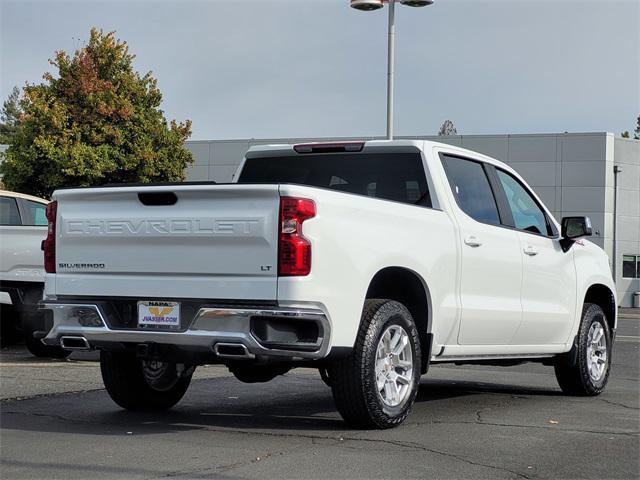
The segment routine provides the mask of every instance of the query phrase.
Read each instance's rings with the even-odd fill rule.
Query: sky
[[[40,82],[56,49],[71,52],[84,44],[92,26],[117,33],[136,55],[135,66],[141,73],[152,71],[164,96],[162,107],[168,119],[193,120],[193,140],[216,139],[366,136],[385,134],[387,9],[366,13],[349,8],[349,0],[212,0],[62,1],[0,0],[0,98],[5,99],[14,85]],[[397,5],[396,98],[395,118],[397,135],[434,135],[445,118],[453,120],[460,135],[480,134],[633,131],[640,111],[640,0],[438,0],[426,9]]]

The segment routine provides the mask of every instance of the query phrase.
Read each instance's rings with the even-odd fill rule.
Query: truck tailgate
[[[56,274],[55,295],[85,295],[136,296],[175,298],[236,299],[275,300],[277,287],[277,265],[279,197],[277,185],[183,185],[144,187],[115,187],[58,191],[53,198],[58,201],[56,241]]]

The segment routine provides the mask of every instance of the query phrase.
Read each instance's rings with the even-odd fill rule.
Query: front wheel
[[[568,395],[591,396],[599,395],[605,388],[609,377],[611,361],[611,333],[604,312],[599,305],[586,303],[584,307],[580,326],[577,338],[575,355],[564,355],[557,358],[554,366],[557,379],[562,391]]]
[[[336,407],[346,422],[354,427],[365,428],[390,428],[401,424],[409,414],[414,402],[418,390],[421,367],[421,352],[418,334],[413,318],[405,306],[395,301],[382,299],[370,299],[365,302],[360,327],[353,352],[348,358],[336,363],[330,368],[329,376]]]
[[[134,352],[124,351],[101,351],[100,360],[101,371],[105,387],[112,400],[123,408],[134,411],[159,411],[171,408],[183,397],[190,383],[193,372],[193,368],[181,364],[152,360],[145,360],[138,358]]]

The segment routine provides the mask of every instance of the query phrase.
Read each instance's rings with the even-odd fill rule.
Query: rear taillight
[[[48,221],[48,231],[46,239],[43,242],[44,262],[45,273],[56,273],[56,262],[55,245],[56,229],[57,201],[51,201],[46,208],[46,217]]]
[[[279,259],[278,270],[279,276],[305,276],[309,274],[311,269],[311,243],[302,234],[302,225],[305,220],[315,217],[316,213],[315,203],[309,199],[289,197],[282,197],[280,203]]]

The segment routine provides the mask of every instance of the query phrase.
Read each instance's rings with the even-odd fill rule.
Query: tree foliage
[[[636,130],[635,128],[634,133],[633,139],[640,140],[640,114],[637,118]],[[621,133],[621,137],[624,138],[631,138],[629,131],[626,131]]]
[[[454,124],[451,120],[445,120],[442,124],[439,130],[438,135],[438,136],[442,136],[457,135],[457,130]]]
[[[1,110],[0,111],[0,144],[9,144],[17,128],[17,126],[22,114],[22,109],[20,103],[20,89],[17,87],[13,87],[12,91],[8,97],[4,102]]]
[[[56,188],[68,186],[90,186],[108,183],[180,181],[184,179],[184,168],[194,160],[183,143],[191,135],[191,122],[167,122],[160,107],[162,98],[155,78],[149,73],[141,75],[133,69],[134,55],[130,54],[127,44],[115,37],[115,32],[106,33],[93,27],[88,44],[71,55],[59,50],[50,62],[57,70],[57,75],[45,73],[41,84],[28,84],[24,89],[24,97],[21,103],[23,112],[0,169],[7,188],[36,195],[48,197]]]

